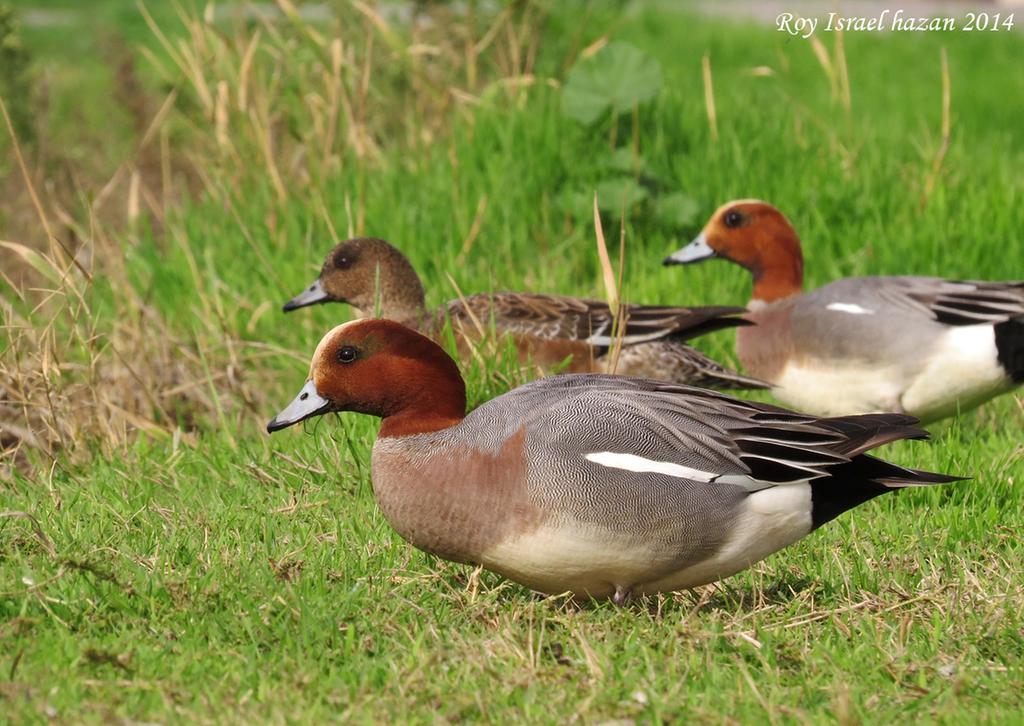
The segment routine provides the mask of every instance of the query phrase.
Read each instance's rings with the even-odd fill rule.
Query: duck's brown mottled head
[[[440,347],[428,338],[393,321],[377,319],[365,319],[346,323],[334,328],[322,338],[312,358],[309,379],[293,402],[266,425],[269,433],[321,414],[338,411],[351,411],[382,417],[384,421],[379,435],[391,436],[434,431],[453,425],[464,417],[466,404],[464,383],[456,364]]]
[[[409,262],[399,250],[385,240],[374,238],[355,238],[341,243],[327,255],[319,277],[305,290],[282,306],[285,312],[311,305],[329,302],[342,302],[350,304],[368,316],[378,308],[382,317],[402,321],[410,321],[421,316],[424,309],[424,293],[421,281]]]
[[[757,200],[736,200],[723,205],[713,214],[700,234],[689,244],[666,258],[664,264],[686,264],[717,257],[729,260],[749,270],[754,280],[753,298],[766,302],[790,296],[801,291],[803,284],[803,259],[799,237],[785,216],[771,204]]]

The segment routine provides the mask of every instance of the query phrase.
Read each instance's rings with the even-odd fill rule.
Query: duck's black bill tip
[[[662,264],[664,266],[688,265],[701,262],[710,259],[714,259],[719,256],[713,253],[711,254],[698,255],[693,253],[687,255],[687,247],[663,259]]]
[[[283,305],[282,310],[286,313],[299,308],[331,301],[332,297],[323,287],[320,279],[317,279],[305,290],[288,301]]]
[[[297,309],[326,302],[327,302],[327,298],[315,299],[309,299],[303,300],[301,295],[285,303],[282,307],[282,311],[286,313]]]
[[[266,429],[269,435],[279,430],[286,428],[292,424],[292,422],[284,422],[275,417],[266,424]]]

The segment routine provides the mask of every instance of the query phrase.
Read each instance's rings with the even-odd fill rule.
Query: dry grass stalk
[[[718,141],[719,136],[718,132],[717,117],[714,94],[710,55],[706,52],[702,58],[702,67],[704,90],[704,96],[709,127],[713,141]]]
[[[815,56],[822,68],[830,87],[832,98],[836,100],[839,96],[838,83],[836,72],[829,54],[823,43],[814,34],[810,38],[810,45]]]
[[[469,230],[464,239],[457,256],[456,261],[461,264],[466,259],[479,235],[482,228],[484,216],[487,208],[488,199],[486,194],[482,194],[479,199],[472,223]]]
[[[851,112],[852,104],[851,93],[848,70],[845,52],[844,32],[841,28],[836,31],[836,38],[834,47],[835,61],[837,72],[837,79],[839,87],[839,97],[844,108],[847,112]]]
[[[851,111],[852,102],[847,63],[845,53],[844,38],[842,30],[837,30],[833,52],[830,54],[824,45],[816,36],[812,35],[810,39],[810,43],[815,56],[822,68],[829,83],[832,100],[838,100],[847,112]]]
[[[217,403],[194,381],[202,375],[240,393],[242,401],[252,399],[234,373],[243,363],[232,349],[234,341],[219,328],[192,345],[170,330],[160,314],[147,305],[126,277],[122,247],[109,238],[92,213],[87,226],[89,247],[103,247],[102,270],[109,286],[111,313],[102,316],[90,275],[60,261],[53,252],[40,252],[14,242],[3,246],[26,259],[47,287],[30,290],[6,279],[21,305],[7,304],[0,310],[5,345],[0,357],[0,469],[55,463],[60,454],[74,462],[78,455],[94,450],[110,453],[129,442],[139,430],[161,437],[180,427],[195,429]],[[215,367],[200,365],[204,361],[216,361]]]
[[[457,336],[461,336],[477,363],[484,368],[487,358],[493,358],[496,353],[496,347],[495,336],[489,334],[489,326],[485,326],[483,322],[476,315],[471,306],[467,304],[467,300],[451,273],[446,273],[447,277],[476,331],[477,339],[475,340],[462,329],[454,331]],[[481,346],[486,346],[486,351],[481,351]]]
[[[942,111],[940,144],[931,162],[930,171],[926,179],[921,200],[921,207],[926,205],[940,177],[944,160],[950,146],[951,132],[951,81],[948,64],[948,58],[946,48],[942,46],[940,59],[941,63],[942,95]]]
[[[611,334],[612,340],[608,355],[611,362],[607,372],[613,373],[616,371],[622,348],[626,321],[619,293],[624,267],[624,224],[620,230],[620,254],[618,276],[612,266],[608,252],[599,211],[597,194],[595,192],[593,206],[597,250],[607,300],[613,319]]]

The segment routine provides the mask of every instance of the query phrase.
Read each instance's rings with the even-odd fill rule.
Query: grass
[[[809,45],[759,27],[691,19],[661,5],[638,11],[593,4],[585,9],[518,10],[507,17],[471,72],[464,39],[482,40],[495,18],[458,19],[447,39],[339,7],[346,24],[183,28],[173,17],[157,20],[170,39],[205,53],[201,72],[182,72],[153,36],[129,31],[161,64],[143,74],[153,109],[177,87],[164,154],[189,162],[196,193],[113,226],[85,215],[72,225],[91,276],[25,277],[5,303],[3,508],[26,516],[0,520],[0,698],[11,721],[530,721],[869,722],[1008,723],[1021,711],[1024,634],[1021,527],[1024,522],[1021,398],[1007,395],[934,430],[934,441],[889,447],[885,454],[905,464],[974,476],[971,482],[877,499],[748,571],[717,585],[619,608],[540,598],[496,576],[436,560],[403,544],[374,507],[368,455],[378,423],[361,416],[335,417],[269,438],[261,426],[297,392],[320,333],[349,314],[342,306],[321,306],[282,317],[277,307],[311,280],[335,236],[366,232],[390,239],[410,255],[436,305],[454,296],[448,273],[465,293],[505,288],[603,295],[591,220],[569,202],[607,179],[612,121],[587,129],[561,115],[558,83],[577,54],[607,32],[659,59],[666,82],[657,100],[618,122],[617,146],[635,135],[649,174],[698,202],[689,224],[667,225],[638,207],[627,216],[624,299],[654,303],[737,303],[750,293],[744,273],[722,264],[663,270],[659,259],[689,239],[720,201],[755,195],[780,205],[803,235],[810,286],[847,274],[913,273],[992,279],[1020,278],[1024,95],[1006,92],[1024,84],[1020,34],[847,35],[848,110]],[[473,401],[496,395],[515,374],[505,362],[467,370]],[[709,52],[719,139],[713,141],[705,110],[701,58]],[[951,105],[949,147],[943,156],[941,48],[948,56]],[[231,101],[218,116],[196,89],[225,79]],[[698,344],[723,359],[731,356],[731,335],[721,332]],[[325,81],[335,34],[346,42],[335,83]],[[256,28],[262,35],[246,82],[238,69]],[[109,2],[110,15],[138,29],[138,17]],[[41,265],[68,266],[44,241]],[[253,106],[241,112],[236,94],[245,82]],[[614,256],[618,219],[603,224]],[[61,48],[35,44],[40,64]],[[417,42],[437,49],[432,56],[407,52]],[[337,127],[322,123],[336,99]],[[835,37],[821,36],[836,63]]]

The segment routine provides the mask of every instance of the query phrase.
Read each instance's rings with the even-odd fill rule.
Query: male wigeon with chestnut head
[[[799,237],[791,224],[776,207],[758,200],[739,200],[720,206],[694,241],[665,259],[665,265],[692,263],[719,257],[748,269],[754,281],[749,317],[757,325],[737,331],[737,353],[749,373],[774,384],[773,393],[786,404],[821,416],[881,411],[904,412],[924,421],[933,421],[973,407],[1024,382],[1024,282],[959,281],[919,276],[878,276],[841,279],[804,294],[804,261]]]
[[[745,310],[737,307],[671,307],[626,305],[620,319],[622,345],[617,355],[612,352],[617,332],[609,304],[599,301],[556,295],[511,293],[479,294],[451,301],[434,313],[426,309],[423,285],[408,259],[390,243],[376,238],[356,238],[342,243],[329,253],[315,282],[283,306],[285,312],[310,305],[332,302],[350,303],[361,316],[378,310],[380,316],[406,325],[438,340],[450,320],[463,359],[469,359],[472,346],[489,332],[514,339],[521,360],[545,369],[572,372],[611,372],[652,377],[711,388],[745,389],[766,388],[766,383],[733,372],[683,342],[688,339],[720,329],[750,324],[737,316]]]
[[[904,468],[865,453],[893,440],[927,437],[912,418],[894,413],[822,419],[679,384],[600,374],[570,374],[550,377],[517,388],[466,414],[465,386],[454,361],[430,339],[393,321],[369,319],[346,323],[329,331],[315,350],[308,379],[297,397],[267,425],[271,433],[327,412],[353,411],[383,418],[372,456],[372,486],[382,513],[401,536],[416,547],[452,561],[479,564],[535,590],[625,601],[631,595],[689,588],[730,576],[797,540],[847,510],[894,489],[953,481],[955,477]]]

